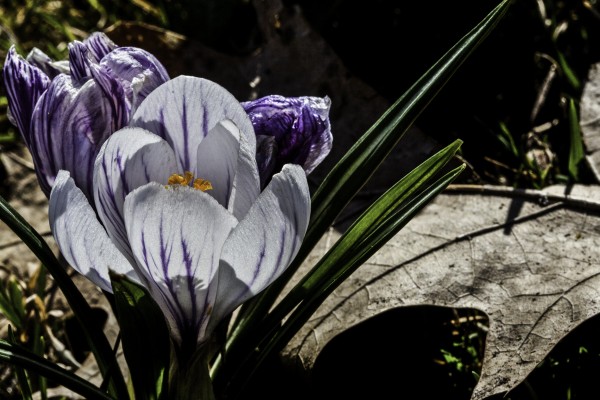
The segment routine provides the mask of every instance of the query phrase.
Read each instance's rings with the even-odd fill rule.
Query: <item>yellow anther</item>
[[[180,186],[191,186],[197,190],[205,191],[213,189],[211,182],[205,179],[199,178],[194,179],[194,175],[189,171],[185,171],[183,175],[179,174],[172,174],[168,179],[167,185],[166,187],[179,185]]]
[[[193,184],[193,188],[197,190],[205,191],[214,189],[213,188],[211,182],[207,180],[200,178],[198,178],[194,180]]]
[[[189,184],[194,178],[193,174],[189,171],[185,171],[184,175],[178,174],[173,174],[169,177],[168,182],[169,185],[189,185]]]

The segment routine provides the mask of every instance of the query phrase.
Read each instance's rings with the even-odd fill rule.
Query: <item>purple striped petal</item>
[[[251,148],[255,149],[255,139],[251,123],[239,102],[228,92],[223,88],[215,83],[200,78],[181,76],[167,82],[156,89],[142,102],[132,118],[130,125],[144,128],[164,138],[174,150],[177,157],[179,170],[192,172],[196,176],[200,176],[202,171],[197,171],[198,148],[201,142],[216,124],[225,119],[231,119],[246,138]]]
[[[82,191],[78,189],[67,171],[60,171],[56,178],[56,182],[51,193],[49,203],[49,220],[51,229],[62,254],[71,266],[104,290],[112,292],[108,273],[109,269],[117,273],[126,275],[134,281],[139,282],[137,275],[131,265],[112,243],[102,226],[96,218],[95,212],[88,202]]]
[[[119,114],[115,114],[112,99],[107,98],[99,85],[93,80],[89,80],[81,86],[76,85],[70,76],[60,74],[40,99],[33,113],[31,128],[33,141],[30,147],[37,168],[45,179],[39,182],[47,195],[59,169],[63,169],[69,171],[76,184],[86,195],[89,199],[93,199],[92,180],[94,160],[101,146],[109,135],[121,128],[122,122]]]
[[[74,41],[68,44],[69,52],[69,58],[70,74],[75,83],[81,83],[90,77],[91,73],[88,66],[91,64],[90,56],[88,48],[81,41]]]
[[[151,294],[166,316],[171,328],[171,334],[182,347],[193,346],[204,340],[208,334],[206,328],[214,306],[216,287],[214,279],[217,271],[221,249],[232,228],[236,225],[237,220],[213,199],[204,192],[183,186],[166,188],[163,184],[151,183],[130,193],[126,198],[124,212],[127,231],[133,252],[137,261],[139,275],[143,276]]]
[[[287,162],[301,165],[308,174],[328,155],[332,146],[332,138],[329,119],[330,98],[304,97],[288,98],[276,95],[272,95],[248,102],[242,103],[251,120],[260,145],[257,148],[257,160],[260,167],[261,181],[265,186],[273,172],[278,172]],[[261,138],[261,136],[274,137],[274,143]]]
[[[101,32],[94,32],[87,38],[83,42],[89,50],[97,63],[104,57],[112,51],[118,47],[107,35]]]
[[[151,92],[159,86],[169,80],[168,73],[161,63],[151,54],[142,49],[131,47],[121,47],[112,51],[101,60],[100,64],[108,68],[122,81],[127,82],[123,86],[130,90],[129,94],[134,111],[139,105],[148,95]]]
[[[176,165],[174,153],[167,143],[161,138],[149,132],[139,128],[125,128],[118,131],[109,138],[102,147],[95,162],[94,171],[94,198],[97,212],[110,237],[119,249],[125,255],[133,262],[133,258],[127,237],[123,216],[123,207],[126,197],[131,191],[152,181],[166,184],[170,175],[176,172]]]
[[[131,106],[130,100],[127,96],[126,91],[122,84],[112,72],[108,68],[94,64],[89,64],[89,70],[93,78],[102,90],[111,107],[111,114],[116,126],[120,128],[126,125],[129,121]]]
[[[4,82],[7,93],[9,113],[11,119],[19,129],[26,145],[29,147],[31,142],[30,126],[32,113],[40,97],[47,89],[50,84],[50,80],[44,72],[35,66],[30,64],[17,54],[14,46],[10,47],[3,69]]]
[[[218,301],[214,313],[215,321],[233,311],[237,306],[262,290],[272,282],[286,269],[297,253],[306,231],[310,214],[310,196],[305,172],[298,165],[285,165],[281,173],[274,175],[268,186],[261,194],[244,219],[236,226],[223,246],[219,271]]]

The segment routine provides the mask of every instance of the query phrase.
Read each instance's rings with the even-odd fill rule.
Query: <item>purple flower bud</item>
[[[4,67],[4,79],[8,94],[10,119],[18,128],[32,155],[41,188],[48,196],[59,169],[68,170],[88,198],[92,198],[92,174],[94,161],[102,144],[110,135],[128,124],[132,114],[143,99],[154,89],[169,79],[167,72],[154,56],[143,50],[131,47],[117,47],[104,33],[95,33],[82,42],[76,41],[69,44],[69,61],[54,61],[40,50],[34,48],[25,61],[11,46]]]
[[[288,98],[277,95],[271,95],[253,101],[242,103],[252,122],[257,138],[257,162],[263,187],[268,183],[272,175],[280,171],[283,165],[290,163],[301,165],[308,175],[325,158],[331,149],[332,143],[332,137],[329,119],[330,99],[315,97],[292,97]]]
[[[30,126],[31,116],[34,108],[41,95],[45,92],[50,84],[50,80],[46,74],[36,66],[29,63],[16,53],[15,46],[10,47],[3,69],[4,80],[9,102],[8,106],[11,120],[19,129],[25,142],[28,146],[31,141],[30,134]]]

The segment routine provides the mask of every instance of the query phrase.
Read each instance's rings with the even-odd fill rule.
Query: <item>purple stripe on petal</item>
[[[182,105],[182,112],[183,146],[181,155],[184,159],[180,161],[184,171],[191,171],[192,169],[190,164],[189,145],[189,138],[190,134],[189,129],[187,115],[187,104],[185,100],[185,96],[184,95]],[[209,132],[205,132],[205,136]]]
[[[130,125],[144,128],[159,135],[167,140],[174,150],[180,163],[180,170],[189,170],[196,176],[201,175],[201,171],[196,170],[197,151],[201,142],[207,134],[209,130],[224,119],[231,119],[246,138],[250,146],[254,149],[256,140],[250,120],[236,99],[223,88],[212,82],[199,78],[181,76],[171,80],[155,89],[140,105],[134,114]]]
[[[69,52],[69,60],[71,76],[75,82],[80,83],[90,76],[89,66],[90,62],[88,53],[88,49],[82,42],[74,41],[68,44]]]
[[[190,296],[192,300],[191,302],[192,306],[191,318],[192,322],[197,320],[197,309],[195,287],[193,281],[193,276],[192,265],[193,261],[190,253],[187,248],[187,244],[185,240],[182,240],[181,243],[182,247],[183,259],[183,263],[186,271],[187,279],[187,288],[189,292]],[[183,231],[181,234],[183,238]]]
[[[63,132],[63,125],[64,113],[76,95],[76,90],[72,87],[71,78],[67,75],[62,74],[53,80],[48,89],[41,97],[33,113],[31,121],[32,142],[29,144],[41,188],[48,196],[52,185],[59,169],[66,169],[66,165],[63,161],[63,154],[62,150],[66,150],[67,144],[56,140]],[[62,151],[57,153],[57,149]]]
[[[44,72],[35,66],[30,64],[17,54],[14,46],[11,46],[8,52],[3,69],[4,83],[7,91],[9,111],[12,119],[16,124],[27,146],[30,146],[31,140],[30,130],[31,116],[36,105],[39,99],[46,90],[50,84],[50,80]]]
[[[94,32],[87,38],[83,42],[86,46],[93,56],[96,62],[98,62],[108,54],[112,51],[118,47],[107,35],[101,32]]]
[[[136,109],[143,100],[155,89],[162,84],[169,80],[168,73],[162,64],[151,54],[141,49],[133,47],[121,47],[112,51],[103,58],[100,63],[102,66],[107,68],[121,81],[132,104],[132,109]]]
[[[160,297],[157,301],[163,310],[170,315],[169,321],[177,344],[184,347],[194,346],[208,335],[207,327],[212,319],[212,312],[216,294],[215,279],[222,245],[237,222],[226,210],[207,194],[185,186],[168,188],[156,183],[150,183],[131,192],[125,200],[124,214],[129,239],[141,272],[145,275],[154,297]],[[144,238],[144,243],[140,247],[140,237]]]
[[[109,69],[105,67],[94,65],[90,65],[90,71],[93,77],[93,78],[102,90],[112,109],[112,114],[115,126],[118,129],[125,126],[129,121],[131,106],[130,102],[126,95],[124,87],[122,85]]]
[[[36,165],[48,182],[52,182],[59,168],[70,172],[77,185],[85,192],[88,198],[92,198],[93,167],[95,158],[101,146],[108,137],[121,126],[120,115],[115,115],[111,100],[107,98],[98,84],[93,80],[89,80],[79,87],[70,76],[60,74],[54,80],[34,111],[31,124],[33,142],[31,148]]]

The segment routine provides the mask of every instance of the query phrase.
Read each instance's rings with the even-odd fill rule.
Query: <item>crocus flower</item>
[[[252,122],[257,138],[257,158],[262,186],[266,185],[273,174],[281,170],[282,166],[289,163],[301,165],[308,175],[328,155],[332,146],[332,137],[329,119],[330,99],[315,97],[285,97],[277,95],[271,95],[252,101],[242,103]]]
[[[286,164],[261,191],[255,155],[256,139],[250,119],[238,101],[227,91],[215,83],[198,78],[178,77],[155,89],[140,105],[133,116],[130,126],[113,134],[101,148],[93,168],[93,194],[91,202],[66,170],[58,174],[50,196],[49,218],[53,234],[66,260],[77,270],[105,290],[110,291],[109,269],[126,275],[144,285],[165,314],[176,347],[184,352],[204,343],[221,320],[243,302],[263,289],[282,273],[295,256],[306,231],[310,210],[310,198],[304,170],[299,165]]]
[[[19,130],[32,155],[41,188],[48,195],[57,173],[62,169],[69,171],[79,186],[90,199],[92,195],[92,173],[95,156],[108,136],[128,123],[131,115],[144,98],[155,88],[169,79],[166,70],[154,56],[142,49],[131,47],[117,47],[104,33],[94,33],[83,42],[76,41],[69,44],[69,62],[54,61],[40,50],[35,48],[25,59],[18,55],[14,47],[10,47],[3,69],[4,80],[9,102],[9,117]]]

